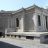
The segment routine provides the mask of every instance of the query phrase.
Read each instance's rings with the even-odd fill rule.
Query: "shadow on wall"
[[[18,46],[17,46],[7,43],[0,41],[0,48],[23,48]]]
[[[48,44],[48,33],[44,33],[46,34],[41,34],[40,37],[40,43],[44,44]]]

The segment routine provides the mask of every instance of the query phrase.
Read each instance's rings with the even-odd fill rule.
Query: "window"
[[[46,29],[47,27],[47,16],[45,16],[46,22]]]
[[[16,26],[19,27],[19,21],[17,17],[16,20]]]
[[[38,25],[41,26],[41,24],[40,15],[38,15]]]

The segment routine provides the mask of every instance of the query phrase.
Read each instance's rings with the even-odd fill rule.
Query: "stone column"
[[[8,29],[9,27],[9,17],[8,19]]]
[[[21,16],[21,19],[19,19],[19,23],[20,25],[19,24],[20,30],[19,28],[18,32],[23,32],[24,30],[24,12]]]
[[[38,18],[36,13],[34,13],[33,16],[34,26],[34,30],[37,31],[38,27],[37,29],[38,25]]]
[[[45,15],[43,15],[41,22],[42,20],[42,30],[45,31],[46,31],[46,22]]]

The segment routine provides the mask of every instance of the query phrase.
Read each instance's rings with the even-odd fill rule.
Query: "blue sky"
[[[23,7],[26,8],[33,5],[34,4],[35,4],[41,7],[47,7],[48,5],[48,0],[0,0],[0,10],[17,10]]]

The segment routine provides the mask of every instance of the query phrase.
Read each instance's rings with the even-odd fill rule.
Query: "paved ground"
[[[0,38],[0,48],[48,48],[48,44],[41,44],[40,45],[39,40],[35,39],[37,40],[25,40],[21,39],[9,38]]]
[[[0,48],[22,48],[18,46],[17,46],[4,42],[0,41]]]

